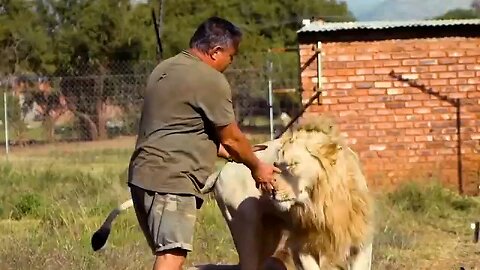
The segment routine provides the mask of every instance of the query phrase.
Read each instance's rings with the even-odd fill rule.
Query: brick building
[[[307,113],[329,113],[336,117],[350,144],[360,155],[371,186],[375,188],[391,188],[404,181],[437,179],[446,185],[466,194],[478,195],[480,184],[480,20],[454,20],[432,21],[379,22],[324,23],[319,21],[307,22],[298,32],[300,55],[302,97],[305,102],[317,90],[322,92],[318,101],[308,108]],[[456,99],[460,100],[460,137],[459,141]],[[426,88],[417,87],[423,84]]]

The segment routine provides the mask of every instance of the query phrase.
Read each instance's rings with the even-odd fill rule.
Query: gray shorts
[[[193,249],[193,241],[197,210],[196,205],[196,197],[192,195],[186,195],[166,194],[148,191],[142,189],[134,186],[130,186],[131,194],[134,207],[139,224],[154,255],[155,254],[167,250],[180,248],[190,253]]]

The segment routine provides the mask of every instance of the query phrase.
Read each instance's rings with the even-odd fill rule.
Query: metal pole
[[[9,150],[9,145],[8,130],[8,126],[7,109],[7,91],[4,91],[4,118],[5,136],[5,145],[6,155],[6,159],[8,162]]]
[[[271,75],[273,68],[273,64],[270,58],[268,61],[268,92],[269,104],[270,124],[270,140],[273,140],[274,136],[273,119],[273,98],[272,79],[272,75]]]

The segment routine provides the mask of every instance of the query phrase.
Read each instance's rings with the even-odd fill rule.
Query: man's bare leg
[[[172,249],[172,250],[161,252],[156,255],[155,264],[154,262],[153,270],[181,270],[184,268],[182,268],[185,262],[187,254],[187,251],[182,249]]]

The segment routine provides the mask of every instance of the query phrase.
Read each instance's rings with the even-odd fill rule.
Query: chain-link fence
[[[74,141],[86,141],[110,139],[120,136],[136,136],[142,101],[142,93],[148,76],[156,63],[152,61],[140,62],[117,62],[101,67],[88,65],[71,67],[54,76],[40,76],[33,74],[8,75],[0,78],[0,90],[5,99],[1,104],[2,115],[0,119],[1,132],[0,141],[4,142],[5,146]],[[262,134],[268,136],[271,132],[279,129],[280,117],[282,111],[291,115],[300,111],[301,101],[298,91],[298,75],[295,61],[290,61],[287,65],[278,55],[263,54],[258,57],[243,57],[225,73],[232,87],[234,106],[238,122],[244,131],[251,134]],[[295,60],[296,54],[289,58]],[[256,59],[254,63],[250,59]],[[270,111],[270,101],[272,106]]]

